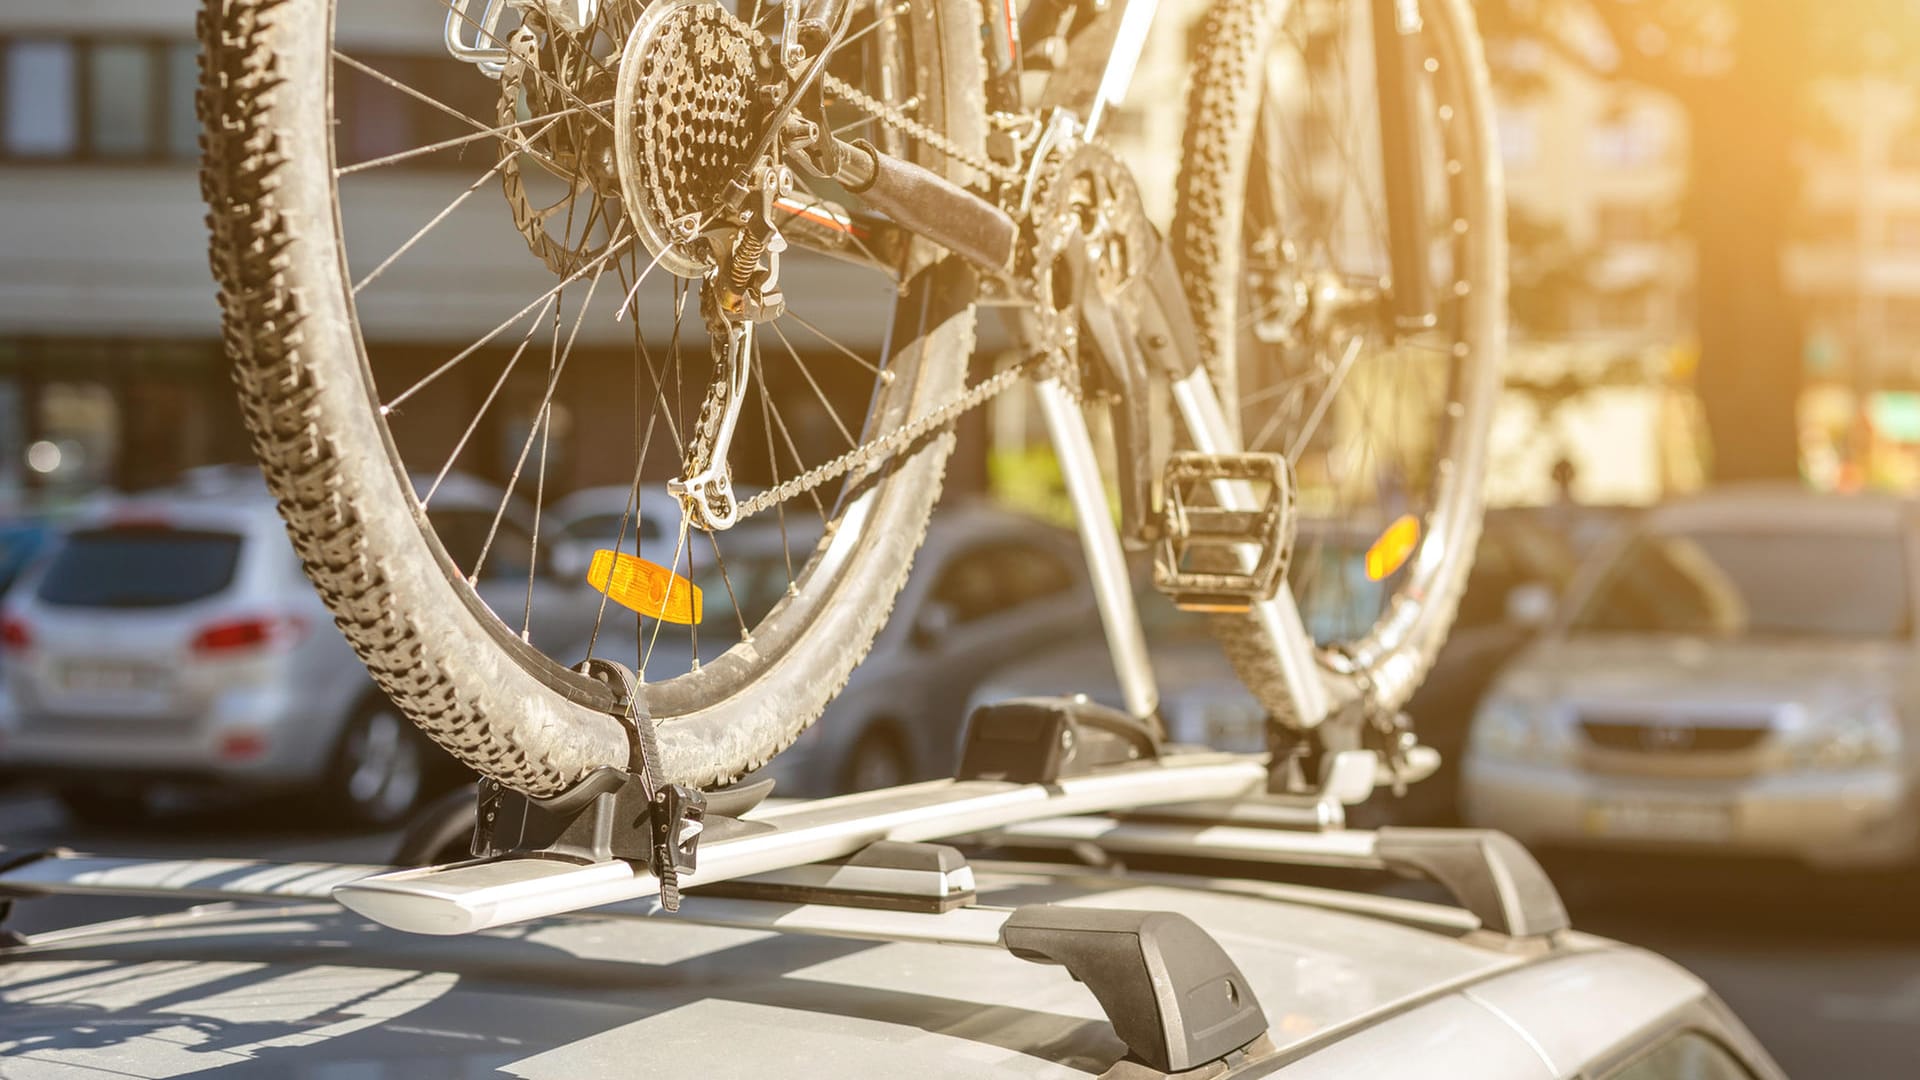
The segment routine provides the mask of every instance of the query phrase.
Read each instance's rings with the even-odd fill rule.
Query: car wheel
[[[444,865],[472,858],[472,846],[477,817],[476,792],[472,785],[464,785],[431,802],[410,821],[393,858],[394,866]]]
[[[136,787],[118,787],[111,789],[92,787],[64,787],[56,790],[55,795],[70,820],[90,826],[121,828],[137,827],[147,821],[148,798],[146,790]]]
[[[340,738],[324,794],[332,810],[361,825],[384,826],[398,822],[412,810],[426,786],[427,759],[420,738],[411,722],[391,704],[382,701],[357,713]]]
[[[896,786],[908,782],[910,768],[906,751],[898,736],[888,729],[879,728],[864,734],[852,751],[843,770],[841,788],[848,793]]]

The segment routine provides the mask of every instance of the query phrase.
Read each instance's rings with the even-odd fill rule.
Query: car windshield
[[[631,544],[635,530],[635,515],[624,512],[593,514],[570,523],[564,532],[568,538],[585,542],[606,543],[610,548],[616,540]],[[642,517],[638,526],[643,541],[656,539],[662,534],[657,518]]]
[[[38,586],[38,599],[50,605],[91,608],[150,608],[180,605],[209,597],[225,589],[234,579],[242,538],[232,533],[139,527],[77,531],[57,553]]]
[[[789,583],[787,561],[781,552],[727,555],[724,575],[711,558],[694,566],[692,580],[701,591],[702,627],[739,629],[742,624],[749,629],[758,624],[784,596]]]
[[[1672,633],[1719,637],[1798,637],[1864,639],[1906,637],[1910,629],[1907,567],[1900,538],[1893,534],[1860,534],[1777,531],[1701,530],[1643,535],[1630,546],[1572,622],[1574,631]]]

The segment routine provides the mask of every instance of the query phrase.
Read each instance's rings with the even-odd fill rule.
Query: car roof
[[[561,521],[568,522],[580,518],[605,514],[623,514],[630,508],[634,490],[624,485],[600,485],[577,490],[552,503],[548,511]],[[653,507],[678,506],[678,499],[665,490],[664,485],[648,484],[641,487],[638,499],[650,517],[656,512]]]
[[[101,1036],[59,1056],[69,1066],[133,1063],[143,1075],[169,1074],[214,1056],[295,1071],[329,1061],[416,1063],[429,1056],[462,1059],[516,1076],[625,1077],[635,1062],[668,1063],[691,1075],[812,1075],[830,1072],[924,1077],[1077,1076],[1100,1071],[1125,1051],[1091,994],[1058,967],[1027,963],[1004,950],[952,944],[858,941],[696,925],[622,906],[457,938],[414,936],[381,929],[331,904],[180,913],[55,935],[45,944],[12,951],[0,971],[0,1042],[50,1013],[63,1028],[112,1015]],[[1282,1050],[1394,1013],[1433,994],[1526,965],[1534,954],[1483,942],[1464,912],[1401,900],[1292,886],[1170,877],[1127,878],[1031,865],[975,864],[980,902],[1008,906],[1037,903],[1182,912],[1212,934],[1246,975]]]

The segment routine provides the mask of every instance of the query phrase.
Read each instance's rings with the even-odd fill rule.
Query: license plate
[[[140,664],[90,661],[68,664],[63,668],[61,683],[68,692],[99,694],[128,694],[145,693],[164,688],[166,679],[163,673],[152,667]]]
[[[1587,832],[1593,836],[1607,838],[1710,842],[1728,839],[1733,833],[1733,810],[1726,804],[1647,800],[1604,800],[1590,804],[1586,817]]]

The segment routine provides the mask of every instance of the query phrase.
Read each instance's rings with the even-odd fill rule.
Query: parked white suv
[[[123,823],[137,818],[150,790],[160,784],[319,787],[332,813],[372,824],[399,820],[425,791],[461,775],[376,689],[301,570],[271,499],[253,469],[199,471],[172,489],[108,502],[80,519],[7,598],[0,617],[4,693],[0,695],[0,769],[53,782],[72,812],[87,819]],[[498,490],[471,478],[451,477],[434,496],[431,513],[445,543],[480,542],[499,502]],[[526,608],[528,569],[505,555],[491,561],[479,591],[504,616],[516,621]],[[584,590],[535,575],[533,625],[571,636],[568,613]],[[501,552],[525,552],[526,543],[502,540]],[[511,512],[500,526],[510,532],[524,528]]]

